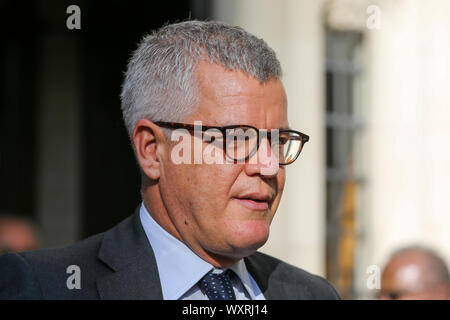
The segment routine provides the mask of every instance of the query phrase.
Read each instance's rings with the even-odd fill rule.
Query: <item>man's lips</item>
[[[273,197],[272,198],[269,194],[255,193],[251,193],[253,194],[248,194],[241,196],[235,197],[235,199],[238,203],[247,208],[253,210],[258,210],[263,211],[267,210],[271,201]]]

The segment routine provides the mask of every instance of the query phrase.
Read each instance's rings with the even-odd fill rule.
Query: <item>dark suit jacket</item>
[[[19,253],[10,253],[0,256],[0,299],[162,299],[162,292],[155,257],[139,219],[139,210],[136,213],[105,233],[96,235],[67,247],[52,249],[42,249]],[[324,279],[264,254],[258,252],[244,259],[247,269],[259,286],[266,299],[340,299],[332,286]],[[80,266],[81,276],[81,289],[67,289],[67,279],[72,275],[65,272],[70,265]]]

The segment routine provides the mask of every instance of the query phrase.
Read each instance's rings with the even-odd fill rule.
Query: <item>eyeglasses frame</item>
[[[250,128],[254,129],[257,133],[257,145],[254,152],[251,153],[243,160],[246,161],[249,159],[259,150],[260,140],[260,129],[250,125],[240,125],[218,126],[213,126],[197,125],[182,123],[172,122],[157,121],[153,123],[163,128],[172,129],[186,129],[189,131],[194,131],[196,127],[201,127],[202,134],[203,133],[208,130],[213,129],[219,130],[224,138],[223,141],[223,149],[227,157],[228,157],[234,161],[234,163],[238,163],[239,160],[230,157],[226,151],[226,147],[227,137],[226,131],[230,129],[243,128]],[[280,163],[279,165],[288,165],[293,163],[297,159],[301,152],[305,143],[309,141],[310,137],[302,132],[290,129],[278,129],[279,133],[286,132],[292,132],[300,136],[301,140],[301,144],[299,150],[296,155],[294,159],[289,163],[285,164]],[[269,143],[271,143],[271,134],[268,130],[267,135]]]

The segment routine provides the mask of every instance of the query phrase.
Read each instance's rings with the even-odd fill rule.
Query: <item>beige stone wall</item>
[[[329,21],[337,28],[359,30],[364,34],[365,84],[363,88],[364,114],[367,127],[364,135],[365,149],[361,156],[368,184],[365,201],[359,223],[366,237],[359,247],[356,267],[357,287],[361,297],[370,297],[372,293],[365,286],[367,266],[375,264],[381,267],[391,251],[403,245],[418,243],[432,246],[450,262],[450,18],[450,2],[446,0],[388,0],[366,1],[339,0],[333,1],[283,0],[236,0],[230,1],[214,0],[214,18],[238,25],[263,38],[276,50],[284,69],[284,81],[289,101],[288,109],[291,126],[311,135],[311,140],[297,162],[289,168],[285,194],[273,225],[270,241],[263,247],[264,251],[315,273],[323,274],[325,263],[325,193],[324,86],[323,82],[324,62],[324,15],[330,7],[335,7]],[[368,17],[367,6],[375,4],[381,11],[380,29],[368,29],[365,23]]]
[[[422,1],[411,0],[394,2],[380,0],[383,16],[382,28],[369,35],[371,61],[369,65],[370,69],[371,97],[370,102],[370,167],[369,176],[371,188],[371,213],[369,222],[371,249],[371,262],[375,264],[383,264],[391,250],[410,243],[419,243],[432,246],[450,261],[450,94],[449,90],[450,78],[450,20],[448,16],[450,9],[450,2],[444,0]]]

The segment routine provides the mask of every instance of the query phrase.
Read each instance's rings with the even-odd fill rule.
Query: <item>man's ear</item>
[[[161,168],[161,156],[164,149],[164,141],[165,139],[161,128],[156,125],[151,121],[146,119],[140,119],[136,124],[132,135],[137,159],[141,168],[141,170],[150,180],[157,180],[160,178]]]

